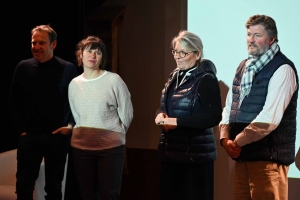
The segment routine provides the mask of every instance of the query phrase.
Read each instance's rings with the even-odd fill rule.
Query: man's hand
[[[64,135],[70,135],[72,132],[72,128],[68,127],[61,127],[52,132],[52,134],[56,134],[60,133]]]
[[[223,139],[222,140],[222,145],[225,149],[228,155],[232,158],[238,158],[241,152],[241,147],[237,145],[236,141],[233,141],[226,138],[225,138]]]

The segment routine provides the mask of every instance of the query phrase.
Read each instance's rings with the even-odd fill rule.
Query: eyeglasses
[[[175,57],[177,53],[178,55],[179,53],[180,58],[184,58],[185,57],[191,53],[195,51],[187,52],[181,50],[181,51],[172,50],[172,53]]]

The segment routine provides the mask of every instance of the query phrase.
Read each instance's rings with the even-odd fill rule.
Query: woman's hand
[[[169,118],[165,113],[162,113],[158,114],[155,120],[155,122],[156,124],[161,126],[164,131],[168,132],[169,130],[174,129],[177,127],[177,118]]]
[[[168,118],[168,115],[165,113],[160,113],[156,116],[155,121],[155,122],[157,125],[161,125],[161,124],[165,118]]]
[[[177,127],[177,118],[165,118],[162,124],[162,127],[164,131],[168,132],[169,130],[176,129]]]

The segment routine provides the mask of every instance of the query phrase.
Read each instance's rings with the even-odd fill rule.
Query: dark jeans
[[[45,199],[50,200],[62,200],[62,182],[64,174],[64,170],[66,161],[66,156],[69,148],[70,138],[71,137],[60,134],[54,135],[50,133],[27,133],[26,135],[20,136],[19,141],[17,152],[17,171],[16,176],[17,180],[16,185],[16,192],[18,200],[33,200],[33,192],[35,184],[36,179],[38,178],[40,166],[44,157],[45,175],[45,190],[46,194]]]
[[[82,200],[94,200],[98,199],[103,200],[120,200],[120,193],[121,187],[124,161],[125,145],[113,148],[102,150],[83,150],[72,148],[72,152],[74,163],[74,167],[76,174],[81,193]]]
[[[214,184],[214,164],[215,163],[211,162],[206,164],[188,164],[174,163],[162,164],[161,172],[160,199],[163,200],[213,200]]]

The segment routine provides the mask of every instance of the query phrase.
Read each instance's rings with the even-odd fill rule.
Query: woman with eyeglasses
[[[221,119],[222,108],[221,101],[219,83],[216,74],[216,69],[213,63],[207,59],[202,59],[203,55],[203,45],[201,40],[196,34],[183,30],[174,38],[171,43],[172,53],[177,66],[171,73],[162,91],[160,106],[156,113],[155,123],[161,126],[162,130],[158,148],[158,158],[161,163],[161,172],[160,195],[160,200],[213,200],[214,176],[214,162],[217,156],[216,142],[213,130],[213,127],[218,125]]]

